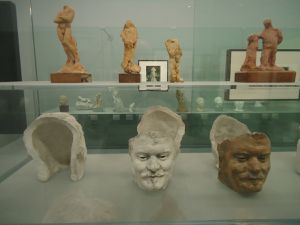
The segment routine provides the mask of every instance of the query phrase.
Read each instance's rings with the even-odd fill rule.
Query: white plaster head
[[[214,98],[214,100],[216,108],[222,108],[223,104],[223,98],[219,96],[218,96]]]
[[[38,179],[41,181],[46,181],[54,174],[60,170],[69,167],[71,171],[71,179],[74,181],[80,180],[84,174],[84,169],[87,151],[85,140],[81,125],[76,120],[74,117],[67,113],[60,113],[46,113],[41,115],[30,124],[24,132],[23,141],[28,152],[32,157],[37,166]]]
[[[129,153],[132,163],[132,168],[135,182],[137,183],[140,188],[149,191],[157,191],[166,188],[172,175],[176,157],[180,151],[180,144],[185,131],[185,126],[180,116],[175,113],[166,107],[155,106],[146,110],[137,128],[138,134],[137,136],[129,140]]]
[[[197,97],[196,99],[197,109],[196,107],[197,111],[203,111],[204,109],[205,103],[205,99],[202,97]]]
[[[217,149],[219,144],[226,140],[229,140],[244,134],[251,133],[247,126],[234,118],[229,116],[223,115],[221,115],[217,117],[213,123],[210,133],[210,138],[212,149],[213,154],[215,159],[217,169],[219,166],[219,156],[218,151]]]
[[[244,101],[236,101],[234,102],[235,108],[234,110],[238,112],[240,112],[244,111],[243,107],[244,109]]]

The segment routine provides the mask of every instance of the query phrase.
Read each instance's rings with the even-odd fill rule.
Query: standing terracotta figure
[[[243,71],[255,70],[257,69],[256,64],[256,52],[257,54],[259,36],[256,34],[251,34],[248,38],[248,44],[246,53],[246,57],[244,62],[240,70]]]
[[[183,82],[183,81],[180,76],[180,59],[182,55],[182,52],[179,43],[180,42],[176,39],[167,39],[169,40],[165,41],[165,45],[167,49],[169,56],[170,79],[168,79],[172,82]]]
[[[57,25],[57,33],[58,37],[61,42],[65,52],[67,56],[67,60],[65,65],[61,68],[59,72],[62,73],[71,73],[73,72],[86,73],[86,71],[84,67],[80,62],[76,41],[72,35],[71,26],[71,24],[73,20],[75,15],[75,11],[72,7],[68,5],[64,5],[63,9],[59,12],[58,13],[54,21]]]
[[[279,29],[273,28],[271,19],[267,19],[263,21],[265,29],[262,32],[259,37],[263,40],[263,45],[260,68],[263,70],[283,70],[283,68],[278,67],[275,65],[277,49],[277,46],[282,42],[283,38],[282,32]]]
[[[188,111],[185,104],[184,93],[181,91],[180,90],[176,90],[176,97],[178,102],[178,106],[177,111],[180,112],[186,112]]]
[[[124,44],[124,54],[123,61],[121,65],[124,70],[124,72],[131,74],[138,74],[141,70],[140,66],[137,65],[133,63],[134,56],[136,48],[138,36],[136,27],[135,26],[129,19],[124,26],[123,30],[120,35]]]

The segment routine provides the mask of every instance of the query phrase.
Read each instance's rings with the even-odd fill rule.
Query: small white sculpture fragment
[[[93,99],[89,98],[85,98],[85,97],[78,96],[76,101],[75,106],[77,110],[89,110],[93,109],[94,111],[98,111],[102,110],[101,108],[102,104],[101,93],[98,93]]]
[[[245,111],[244,110],[243,107],[244,109],[244,101],[235,101],[234,103],[235,107],[234,111],[241,112]]]
[[[247,126],[239,121],[235,119],[232,117],[224,115],[221,115],[217,117],[213,123],[210,133],[210,139],[212,147],[212,151],[215,159],[217,169],[219,166],[219,158],[217,149],[219,144],[228,139],[233,139],[231,138],[237,137],[243,134],[250,133],[251,133]]]
[[[60,96],[59,97],[59,108],[60,112],[69,112],[69,107],[68,100],[67,96],[62,95]]]
[[[28,152],[32,157],[37,166],[37,176],[40,181],[46,181],[57,172],[70,166],[71,174],[70,178],[74,181],[80,180],[84,174],[84,170],[87,151],[85,140],[81,125],[76,120],[74,117],[67,113],[62,113],[59,112],[55,113],[46,113],[40,116],[31,123],[24,132],[23,140]]]
[[[79,110],[88,110],[93,108],[94,104],[93,104],[91,99],[89,98],[85,98],[80,96],[79,95],[75,104],[76,109]]]
[[[196,102],[197,105],[196,109],[199,113],[200,112],[204,111],[205,101],[203,97],[197,97]]]
[[[128,110],[129,112],[133,113],[135,110],[134,106],[135,108],[135,102],[134,102],[130,104]]]
[[[132,169],[135,181],[138,185],[141,188],[148,191],[158,191],[166,188],[172,175],[176,157],[180,151],[180,144],[185,131],[185,126],[180,116],[166,107],[154,106],[146,110],[137,128],[138,135],[129,140],[129,152],[132,163]]]
[[[215,97],[214,101],[215,105],[215,108],[220,110],[223,109],[223,98],[219,96],[217,96],[218,97]]]

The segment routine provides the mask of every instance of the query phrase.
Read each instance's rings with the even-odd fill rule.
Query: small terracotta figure
[[[243,71],[255,70],[257,69],[256,64],[256,52],[257,54],[259,36],[256,34],[251,34],[248,38],[248,44],[246,53],[246,57],[244,62],[240,70]]]
[[[140,66],[137,65],[133,63],[137,42],[138,36],[137,30],[135,26],[132,22],[133,21],[128,20],[125,24],[123,30],[120,35],[124,44],[124,52],[123,61],[121,65],[124,70],[124,72],[131,74],[139,74],[140,70],[141,70]]]
[[[64,5],[63,9],[59,12],[58,13],[54,21],[57,25],[57,34],[67,56],[67,60],[65,65],[61,68],[59,72],[62,73],[75,73],[73,72],[82,73],[87,73],[84,67],[80,62],[79,53],[78,55],[77,45],[76,41],[72,35],[71,24],[73,20],[75,15],[75,11],[72,7],[68,5]]]
[[[186,112],[188,111],[185,104],[184,93],[181,91],[180,90],[176,90],[176,97],[178,102],[178,106],[177,111],[180,112]]]
[[[179,43],[180,42],[176,39],[169,39],[165,41],[165,45],[167,49],[169,56],[169,61],[170,75],[170,79],[168,79],[172,82],[183,82],[183,81],[180,75],[180,59],[182,55],[182,52]]]
[[[270,163],[271,143],[267,135],[260,133],[255,133],[244,134],[234,138],[225,140],[218,146],[219,160],[219,170],[218,177],[220,181],[235,191],[241,193],[252,193],[261,191],[270,169]]]
[[[263,46],[261,58],[260,60],[261,62],[260,68],[263,70],[270,70],[281,71],[284,69],[275,65],[277,49],[277,46],[282,42],[283,38],[282,32],[279,29],[273,28],[271,19],[265,19],[263,23],[265,28],[262,32],[259,37],[263,40]]]

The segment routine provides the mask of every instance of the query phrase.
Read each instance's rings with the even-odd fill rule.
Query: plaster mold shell
[[[46,113],[40,116],[32,122],[24,132],[23,140],[26,148],[29,154],[33,159],[37,166],[37,176],[40,181],[46,181],[57,172],[63,169],[70,167],[71,173],[70,178],[74,181],[78,181],[83,177],[87,152],[84,136],[81,125],[77,122],[75,118],[67,113]]]
[[[184,134],[185,134],[185,125],[182,120],[180,116],[171,110],[166,107],[158,106],[154,106],[149,108],[148,108],[143,115],[141,120],[139,124],[138,125],[137,130],[138,134],[145,133],[149,131],[164,133],[173,138],[178,147],[180,147],[180,144]]]

